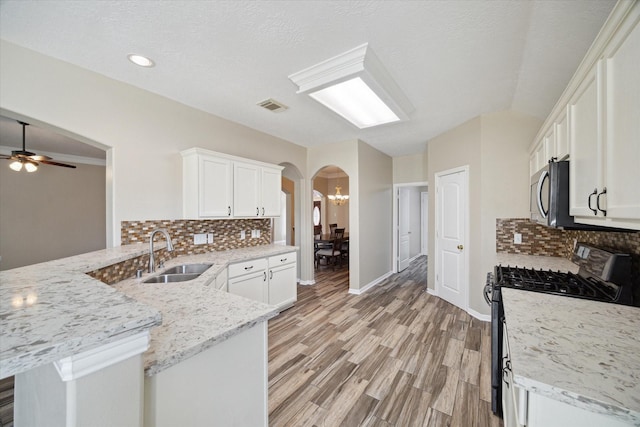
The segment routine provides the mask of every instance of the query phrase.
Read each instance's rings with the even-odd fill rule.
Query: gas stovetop
[[[489,290],[504,287],[553,294],[606,302],[610,302],[631,305],[633,301],[631,285],[631,260],[629,255],[610,252],[581,243],[576,243],[572,255],[572,262],[580,267],[577,274],[498,265],[494,268],[494,277],[488,277],[488,283],[485,289],[485,299],[489,302]]]
[[[618,295],[618,289],[604,282],[591,278],[585,278],[575,274],[522,268],[506,266],[497,266],[495,270],[495,286],[514,288],[546,293],[570,296],[600,301],[611,302],[615,301]]]

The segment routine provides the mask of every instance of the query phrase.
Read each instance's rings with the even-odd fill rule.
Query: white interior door
[[[468,269],[464,245],[466,241],[468,170],[464,168],[449,172],[436,175],[436,255],[435,266],[436,290],[439,296],[453,304],[465,310],[467,309]]]
[[[405,188],[399,188],[398,191],[398,272],[402,271],[408,267],[410,258],[410,197],[409,190]]]
[[[421,247],[421,255],[428,255],[428,192],[421,192]]]

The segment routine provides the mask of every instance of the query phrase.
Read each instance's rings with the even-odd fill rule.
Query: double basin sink
[[[169,283],[189,281],[195,279],[212,266],[214,264],[183,264],[166,269],[160,274],[147,279],[142,283]]]

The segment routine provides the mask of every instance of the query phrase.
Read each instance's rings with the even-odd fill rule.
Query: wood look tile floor
[[[426,256],[414,260],[408,269],[391,277],[360,296],[348,294],[348,271],[346,267],[337,269],[323,268],[317,273],[315,286],[298,286],[298,300],[295,306],[269,321],[269,426],[452,426],[469,427],[502,426],[502,421],[492,414],[490,406],[490,324],[476,319],[449,303],[426,293]]]

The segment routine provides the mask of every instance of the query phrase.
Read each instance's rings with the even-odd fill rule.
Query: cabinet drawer
[[[281,265],[285,265],[295,263],[297,259],[296,256],[296,252],[287,253],[273,256],[268,258],[268,263],[270,268],[272,268]]]
[[[229,278],[236,277],[251,273],[262,270],[266,270],[267,266],[267,260],[263,258],[259,259],[251,260],[229,265],[228,270],[228,274]]]

